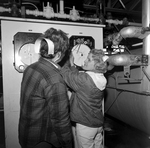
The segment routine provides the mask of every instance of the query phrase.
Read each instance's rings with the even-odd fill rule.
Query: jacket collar
[[[61,67],[57,64],[55,63],[54,62],[42,57],[40,57],[39,60],[39,62],[49,67],[54,68],[60,70]]]

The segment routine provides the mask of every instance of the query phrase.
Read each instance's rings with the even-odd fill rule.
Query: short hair
[[[48,45],[46,41],[44,40],[41,41],[41,44],[40,53],[42,57],[50,59],[54,58],[55,54],[59,52],[61,52],[61,56],[60,60],[61,59],[64,57],[65,53],[67,50],[69,46],[69,40],[67,34],[61,30],[58,30],[54,28],[48,28],[50,29],[46,30],[42,36],[43,38],[50,39],[54,44],[54,55],[50,54],[48,54]]]
[[[100,73],[105,73],[107,70],[107,62],[103,60],[103,58],[105,55],[103,50],[101,49],[93,49],[89,52],[92,54],[92,57],[95,63],[95,67],[96,71],[98,71]]]

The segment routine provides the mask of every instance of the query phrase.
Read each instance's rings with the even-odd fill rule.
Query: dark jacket
[[[103,120],[102,105],[103,95],[103,91],[102,91],[96,87],[95,83],[94,83],[92,78],[85,72],[80,72],[76,69],[70,69],[69,67],[65,66],[64,67],[61,71],[61,73],[64,79],[68,86],[72,89],[72,93],[70,101],[70,105],[71,107],[70,112],[71,120],[78,123],[82,124],[86,126],[93,127],[99,127],[103,125]]]
[[[70,148],[72,141],[72,133],[69,114],[69,102],[67,94],[67,90],[66,85],[61,77],[60,72],[53,64],[46,60],[40,57],[39,61],[27,67],[23,74],[23,77],[21,85],[20,111],[19,128],[19,141],[22,147],[31,148],[35,145],[42,141],[45,141],[50,143],[57,147]]]

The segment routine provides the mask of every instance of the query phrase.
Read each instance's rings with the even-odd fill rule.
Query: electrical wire
[[[118,98],[119,96],[123,91],[124,90],[120,91],[114,100],[108,108],[104,113],[107,113],[114,104]]]
[[[124,92],[129,92],[141,95],[145,95],[150,96],[150,92],[146,92],[142,91],[144,92],[139,92],[135,91],[122,89],[111,87],[108,86],[107,88],[111,88],[116,90],[119,91],[120,91],[116,97],[115,99],[104,113],[108,112],[110,109],[114,104],[118,98],[121,93]]]
[[[150,77],[146,71],[144,67],[142,67],[142,70],[145,75],[150,82]]]
[[[25,5],[29,5],[27,4],[34,6],[38,11],[38,7],[34,4],[29,2],[24,2],[21,4]]]

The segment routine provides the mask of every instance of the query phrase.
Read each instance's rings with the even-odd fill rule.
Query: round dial
[[[22,63],[24,63],[25,65],[29,65],[37,61],[39,57],[39,54],[35,53],[34,46],[34,44],[30,43],[24,45],[20,48],[19,55],[20,56]]]
[[[76,64],[76,65],[81,67],[82,66],[84,65],[84,61],[85,61],[87,57],[89,52],[90,52],[90,49],[87,45],[83,44],[79,44],[75,45],[72,49],[72,53],[74,57],[74,64]]]

